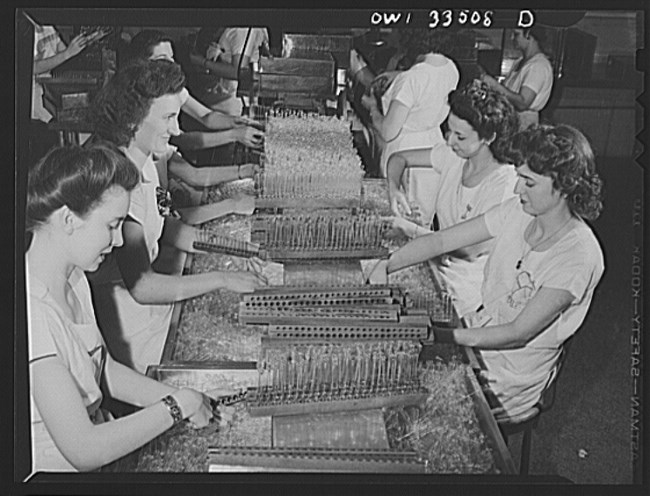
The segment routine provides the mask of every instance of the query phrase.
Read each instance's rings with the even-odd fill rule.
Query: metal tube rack
[[[258,364],[259,378],[258,388],[249,388],[247,398],[247,408],[251,416],[276,415],[288,415],[356,410],[364,410],[389,406],[420,403],[426,399],[427,391],[419,384],[418,357],[421,346],[411,341],[376,341],[360,343],[329,343],[320,345],[290,346],[265,349],[261,360]]]
[[[348,212],[332,212],[325,214],[310,215],[294,214],[268,215],[258,215],[253,219],[251,241],[256,243],[267,252],[268,258],[279,261],[318,259],[365,258],[381,258],[388,255],[388,250],[383,244],[384,235],[389,228],[388,222],[380,216],[366,214],[354,215]]]
[[[261,390],[249,389],[247,393],[247,408],[251,416],[297,415],[311,413],[321,413],[372,409],[392,406],[416,404],[424,402],[428,395],[426,390],[415,384],[410,387],[405,386],[395,389],[383,388],[375,390],[345,390],[323,391],[317,395],[305,394],[296,391],[288,392],[286,396],[281,396],[269,389]]]
[[[249,258],[251,257],[266,258],[266,254],[257,244],[232,238],[214,233],[207,230],[200,230],[197,235],[197,239],[193,242],[193,247],[198,250],[238,256]]]
[[[360,208],[362,172],[345,173],[324,171],[315,172],[275,171],[265,170],[255,175],[256,207],[260,209],[281,208],[307,208],[311,209],[328,208]]]

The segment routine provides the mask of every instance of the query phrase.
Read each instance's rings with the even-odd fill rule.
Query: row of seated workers
[[[147,366],[159,364],[175,303],[216,291],[246,293],[268,284],[257,263],[244,269],[173,275],[155,266],[162,252],[169,247],[200,256],[194,246],[201,224],[227,214],[252,215],[256,203],[245,194],[207,205],[177,205],[170,191],[177,187],[188,191],[252,177],[259,168],[257,164],[196,166],[185,154],[237,141],[253,149],[263,147],[264,125],[242,114],[243,102],[236,97],[237,73],[269,42],[265,29],[227,28],[208,35],[190,55],[194,64],[215,76],[209,92],[195,94],[177,57],[172,39],[161,31],[145,29],[133,35],[116,71],[91,102],[92,135],[81,145],[52,146],[29,165],[26,212],[26,274],[32,471],[101,471],[184,420],[197,429],[232,418],[230,407],[212,408],[208,395],[190,388],[176,388],[145,376]],[[465,325],[451,329],[433,328],[432,340],[475,348],[484,368],[480,377],[494,411],[513,418],[530,409],[555,378],[564,347],[583,322],[604,269],[603,252],[589,223],[602,212],[601,186],[590,141],[576,128],[560,123],[539,123],[539,111],[547,102],[553,83],[552,67],[542,50],[543,30],[514,30],[513,41],[523,54],[503,83],[484,72],[464,79],[454,58],[454,34],[415,29],[396,30],[381,69],[353,49],[348,76],[359,104],[366,110],[368,137],[379,147],[380,176],[386,180],[392,228],[411,239],[384,259],[374,261],[367,275],[368,283],[387,283],[390,274],[426,261],[434,264]],[[43,74],[90,46],[93,34],[80,34],[65,44],[53,26],[35,26],[34,75]],[[133,406],[126,411],[110,411],[110,399]],[[39,107],[36,97],[32,119],[47,122]],[[194,129],[184,129],[182,115],[202,125]]]

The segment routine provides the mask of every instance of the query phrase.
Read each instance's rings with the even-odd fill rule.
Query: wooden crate
[[[318,60],[287,58],[276,58],[262,57],[259,62],[258,72],[254,74],[255,84],[260,96],[294,94],[298,94],[306,96],[326,98],[334,95],[336,76],[336,65],[334,59],[324,60]]]

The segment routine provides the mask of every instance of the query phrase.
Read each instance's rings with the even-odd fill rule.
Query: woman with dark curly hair
[[[215,147],[234,142],[238,142],[253,149],[262,147],[264,133],[260,129],[262,124],[245,117],[227,115],[221,112],[210,109],[196,99],[184,88],[183,92],[184,102],[181,108],[183,112],[190,116],[201,126],[201,130],[183,132],[178,136],[174,138],[173,142],[182,149],[189,151]],[[122,66],[138,61],[164,59],[175,62],[174,49],[171,38],[161,31],[148,29],[139,32],[134,36],[123,54]],[[248,175],[243,177],[252,177],[253,167],[249,163],[245,168]],[[235,172],[234,180],[238,178]],[[225,171],[222,166],[221,172]]]
[[[440,228],[446,228],[484,213],[493,206],[514,195],[516,176],[514,167],[506,161],[502,149],[519,126],[516,112],[506,98],[477,80],[449,94],[450,111],[447,121],[447,133],[448,161],[443,164],[439,158],[443,156],[444,151],[428,148],[399,152],[391,156],[388,162],[388,181],[391,206],[394,214],[393,225],[412,238],[428,234],[429,230],[405,219],[400,215],[411,211],[405,194],[400,188],[406,167],[431,167],[441,176],[437,198],[432,195],[430,205],[424,206],[437,216]],[[477,308],[481,301],[480,289],[486,260],[493,242],[488,241],[439,257],[435,261],[445,285],[453,298],[456,309],[461,316]]]
[[[485,378],[505,415],[514,416],[524,412],[535,404],[548,383],[553,380],[563,343],[578,330],[588,312],[594,291],[604,271],[602,250],[592,230],[583,219],[596,219],[602,209],[601,194],[602,183],[595,170],[595,159],[587,139],[575,128],[565,125],[532,127],[515,135],[506,154],[515,165],[518,177],[514,197],[490,209],[484,214],[451,227],[413,240],[376,266],[371,275],[373,283],[385,280],[387,274],[440,255],[494,238],[494,246],[487,260],[482,288],[482,303],[466,320],[470,327],[434,331],[434,340],[441,342],[452,342],[479,349],[486,367]]]
[[[157,272],[151,267],[159,254],[159,241],[183,251],[196,253],[193,243],[197,238],[198,230],[180,220],[170,209],[166,191],[160,187],[159,171],[167,171],[166,161],[170,155],[169,138],[179,134],[178,117],[182,103],[184,76],[179,65],[166,60],[153,60],[132,64],[119,71],[99,93],[94,103],[94,113],[97,136],[120,147],[141,171],[142,180],[132,193],[128,216],[124,224],[124,245],[115,251],[92,279],[98,319],[102,328],[106,330],[106,339],[112,352],[117,359],[141,372],[149,365],[159,363],[170,321],[173,303],[219,289],[226,289],[237,292],[249,292],[265,281],[254,272],[214,272],[192,275],[170,275]]]
[[[380,164],[380,176],[385,177],[388,158],[398,151],[444,145],[444,138],[440,126],[447,117],[449,110],[447,99],[448,93],[457,87],[460,75],[455,63],[449,56],[450,48],[450,35],[426,30],[402,30],[401,35],[407,56],[413,63],[408,70],[391,75],[387,74],[380,75],[371,87],[376,94],[362,96],[362,104],[369,110],[373,132],[381,149]],[[409,170],[409,177],[421,185],[426,182],[428,191],[436,190],[439,177],[428,168],[423,171],[416,169]],[[416,202],[420,201],[416,194]]]

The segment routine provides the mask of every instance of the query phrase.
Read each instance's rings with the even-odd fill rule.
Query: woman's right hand
[[[195,428],[201,428],[207,426],[213,415],[208,397],[201,393],[195,390],[187,388],[181,388],[172,395],[176,400],[183,414],[183,418],[188,420]]]
[[[263,146],[264,138],[264,133],[258,129],[254,127],[250,126],[242,127],[235,128],[235,133],[237,141],[246,146],[252,148],[259,148]]]
[[[258,287],[267,285],[267,280],[263,275],[250,271],[244,271],[240,272],[222,272],[220,273],[225,280],[224,283],[224,288],[237,293],[249,293],[254,291]]]
[[[411,208],[408,200],[406,194],[402,191],[398,189],[394,191],[390,192],[390,205],[392,213],[396,216],[401,217],[408,216],[412,214]]]
[[[70,43],[65,50],[69,58],[70,58],[75,56],[85,49],[88,42],[88,37],[84,34],[80,34],[72,39]]]

